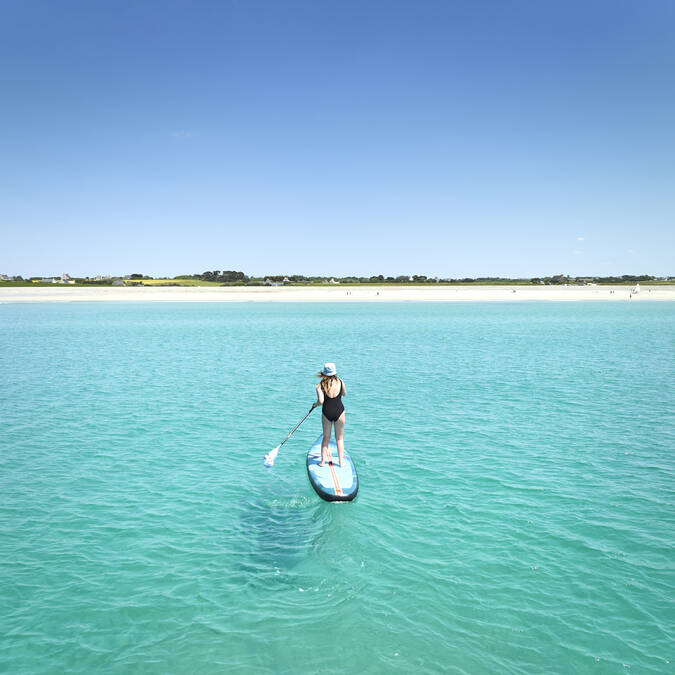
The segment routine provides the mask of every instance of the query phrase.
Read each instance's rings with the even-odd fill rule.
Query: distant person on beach
[[[334,363],[328,362],[317,376],[321,378],[320,383],[316,386],[317,398],[316,406],[322,405],[322,415],[323,437],[321,451],[321,461],[319,466],[323,466],[326,460],[332,462],[329,445],[333,424],[335,429],[335,438],[338,450],[339,465],[342,467],[344,460],[344,446],[343,435],[345,423],[345,413],[344,406],[341,400],[342,396],[346,395],[346,390],[343,381],[337,377],[337,371]]]

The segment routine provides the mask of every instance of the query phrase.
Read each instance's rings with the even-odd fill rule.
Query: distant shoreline
[[[675,301],[675,285],[640,285],[640,292],[635,294],[632,287],[623,285],[609,286],[526,286],[514,284],[497,286],[427,285],[398,287],[394,285],[334,286],[291,286],[269,287],[245,286],[152,286],[124,287],[101,286],[83,287],[0,287],[0,304],[54,302],[365,302],[469,302],[558,301]]]

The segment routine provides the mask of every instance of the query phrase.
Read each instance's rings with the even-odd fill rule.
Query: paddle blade
[[[277,446],[267,454],[264,458],[263,463],[266,468],[272,467],[277,456],[280,446]]]

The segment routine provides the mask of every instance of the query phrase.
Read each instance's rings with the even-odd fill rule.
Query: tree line
[[[224,271],[214,270],[198,274],[176,276],[175,280],[190,280],[239,285],[258,285],[266,283],[308,284],[325,283],[330,280],[344,284],[354,283],[363,284],[393,284],[478,283],[483,284],[526,283],[550,285],[578,284],[583,283],[614,284],[626,284],[642,282],[657,281],[658,277],[651,275],[629,275],[600,277],[596,276],[575,277],[567,275],[556,275],[543,277],[521,278],[495,277],[484,277],[442,278],[423,275],[410,275],[388,276],[383,275],[330,277],[320,276],[310,276],[293,274],[287,275],[269,275],[262,277],[248,276],[244,272],[229,270]]]
[[[226,285],[242,285],[259,286],[267,284],[324,284],[332,282],[343,284],[472,284],[496,285],[503,284],[580,285],[591,283],[600,284],[625,284],[646,283],[658,281],[675,281],[675,277],[658,277],[650,275],[592,276],[577,277],[560,274],[551,276],[526,278],[490,277],[482,277],[442,278],[423,275],[410,275],[388,276],[383,275],[331,277],[298,275],[297,274],[285,275],[249,276],[240,270],[207,270],[201,274],[181,275],[161,280],[169,283],[188,280],[197,282],[201,281]],[[72,280],[78,285],[109,285],[123,281],[130,285],[142,285],[144,280],[152,280],[156,277],[139,273],[124,276],[100,277],[73,277]],[[7,277],[3,275],[2,284],[27,284],[40,283],[43,277]]]

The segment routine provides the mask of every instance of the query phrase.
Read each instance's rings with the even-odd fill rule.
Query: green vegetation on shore
[[[185,286],[319,286],[344,285],[357,286],[380,285],[405,286],[436,285],[566,285],[633,285],[640,282],[654,285],[675,283],[675,277],[657,277],[650,275],[629,275],[602,277],[593,276],[577,277],[558,275],[547,277],[521,278],[488,277],[472,278],[442,278],[419,275],[393,277],[381,275],[366,277],[324,277],[297,275],[271,275],[263,277],[251,277],[242,272],[214,270],[192,275],[181,275],[171,278],[154,278],[148,275],[136,274],[117,277],[72,278],[66,275],[52,279],[37,277],[28,278],[0,276],[0,286],[60,287],[65,288],[76,286]]]

